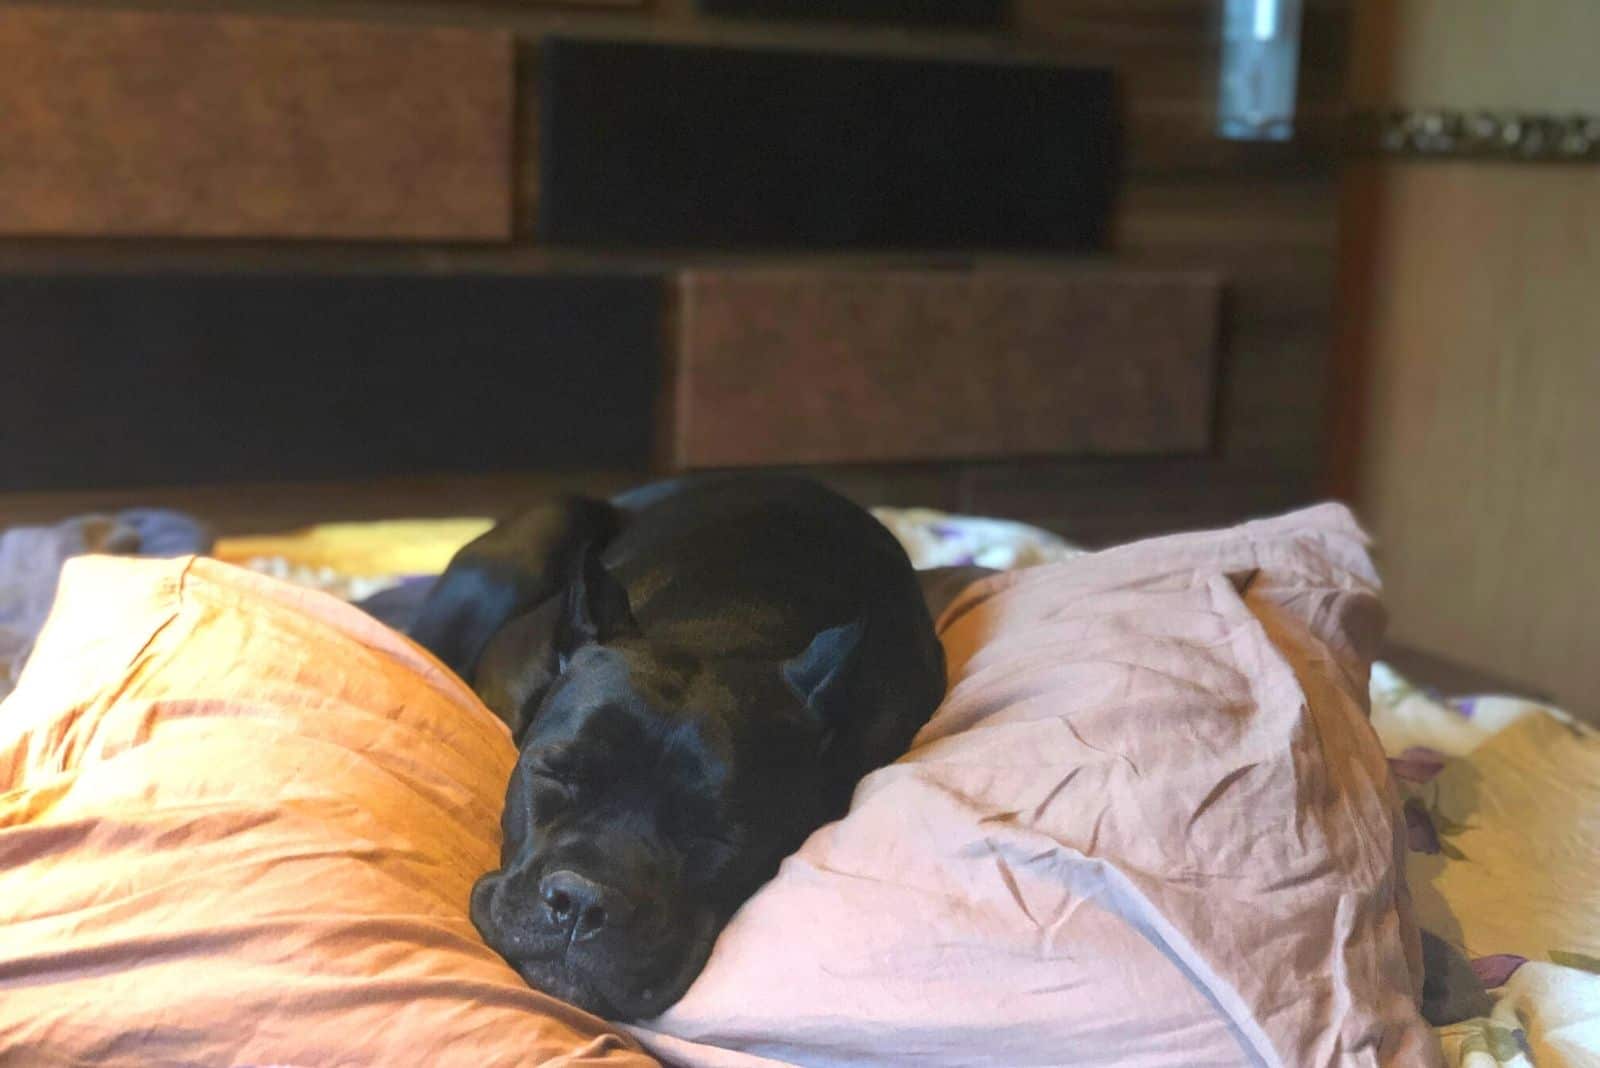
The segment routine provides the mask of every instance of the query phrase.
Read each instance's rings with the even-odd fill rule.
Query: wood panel
[[[1464,160],[1419,162],[1379,157],[1349,168],[1344,185],[1341,284],[1346,311],[1335,378],[1334,474],[1375,535],[1395,637],[1403,643],[1513,679],[1512,691],[1541,693],[1600,723],[1600,663],[1593,655],[1593,601],[1600,584],[1600,559],[1592,550],[1600,509],[1590,488],[1600,479],[1600,426],[1591,409],[1600,384],[1600,316],[1593,299],[1600,272],[1600,168]],[[1600,111],[1591,55],[1600,12],[1589,0],[1544,0],[1526,6],[1483,0],[1368,0],[1358,5],[1354,98],[1361,107],[1565,114]]]
[[[1218,181],[1178,175],[1132,179],[1120,197],[1117,244],[1119,262],[1161,268],[1203,268],[1220,272],[1228,281],[1222,316],[1217,451],[1221,457],[1253,465],[1265,460],[1284,469],[1300,467],[1309,492],[1324,455],[1328,365],[1336,311],[1337,181],[1330,171],[1295,179],[1258,175]]]
[[[0,233],[33,235],[149,235],[498,240],[511,234],[512,47],[509,36],[498,32],[394,27],[234,16],[12,8],[0,12],[0,160]]]
[[[1594,601],[1600,586],[1600,554],[1594,551],[1600,520],[1600,423],[1593,403],[1600,394],[1600,313],[1594,300],[1600,271],[1600,169],[1459,163],[1395,166],[1374,163],[1355,176],[1373,213],[1369,261],[1356,268],[1368,286],[1367,377],[1358,502],[1377,538],[1397,638],[1531,683],[1580,713],[1600,721],[1600,659],[1594,656]]]
[[[770,17],[782,19],[827,19],[921,25],[958,25],[980,27],[998,25],[1005,13],[1008,0],[699,0],[700,9],[713,14],[746,17]]]
[[[1117,70],[1124,130],[1124,164],[1131,183],[1146,175],[1228,176],[1271,175],[1289,179],[1330,172],[1338,157],[1343,115],[1350,4],[1345,0],[1305,0],[1294,139],[1283,143],[1228,141],[1215,135],[1215,105],[1219,81],[1221,0],[1014,0],[1013,39],[1035,54],[1049,55],[1059,62],[1112,66]]]
[[[1012,23],[1018,41],[1061,62],[1110,65],[1117,71],[1122,121],[1123,178],[1117,193],[1111,245],[1120,263],[1217,271],[1229,280],[1221,322],[1216,464],[1189,473],[1219,487],[1264,486],[1260,506],[1313,496],[1323,487],[1330,357],[1337,313],[1338,180],[1351,5],[1345,0],[1308,0],[1305,6],[1295,134],[1288,144],[1223,141],[1214,131],[1220,48],[1218,33],[1221,4],[1213,0],[1015,0]],[[1082,490],[1060,488],[1060,509],[1072,512]]]
[[[594,254],[539,248],[532,240],[538,222],[538,57],[542,40],[551,33],[753,47],[789,47],[930,58],[1111,66],[1118,71],[1125,174],[1118,192],[1111,243],[1119,264],[1219,272],[1229,280],[1221,311],[1217,427],[1212,456],[1186,459],[1046,460],[972,464],[960,461],[831,467],[822,473],[873,499],[1014,514],[1072,531],[1092,530],[1097,540],[1233,519],[1297,503],[1315,494],[1322,453],[1327,349],[1335,318],[1334,253],[1337,155],[1349,5],[1345,0],[1307,0],[1296,141],[1286,145],[1222,142],[1212,134],[1219,0],[1015,0],[1005,32],[706,16],[696,0],[653,0],[614,12],[557,3],[359,0],[57,0],[55,6],[101,17],[109,8],[293,14],[319,20],[333,15],[407,27],[441,24],[516,34],[520,52],[515,161],[517,240],[508,245],[291,243],[235,240],[190,241],[0,240],[0,274],[145,271],[380,274],[671,270],[694,262],[750,263],[760,255]],[[901,252],[826,258],[817,266],[863,268],[919,266]],[[939,257],[939,265],[1013,268],[1018,262],[959,254]]]
[[[651,415],[661,357],[660,285],[650,278],[564,274],[545,276],[74,277],[0,280],[0,350],[6,362],[6,417],[0,428],[0,489],[26,490],[205,481],[330,478],[426,472],[641,466],[649,460]]]
[[[688,467],[1078,454],[1125,454],[1202,451],[1210,441],[1219,284],[1211,275],[1083,269],[951,272],[695,271],[679,280],[675,359],[674,461]]]
[[[969,466],[964,479],[963,510],[976,514],[1014,516],[1055,531],[1082,545],[1097,547],[1118,544],[1136,538],[1182,530],[1224,527],[1245,519],[1284,512],[1313,503],[1316,496],[1299,470],[1266,462],[1244,463],[1199,456],[1194,457],[1051,460]]]
[[[790,49],[748,49],[557,38],[548,41],[541,59],[539,236],[549,242],[613,248],[868,249],[1097,249],[1103,244],[1112,197],[1116,154],[1112,75],[1105,69],[927,60]]]

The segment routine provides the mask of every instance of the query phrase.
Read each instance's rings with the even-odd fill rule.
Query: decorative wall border
[[[1350,146],[1355,153],[1430,159],[1488,159],[1537,163],[1600,163],[1600,115],[1558,115],[1533,113],[1432,109],[1357,111],[1350,118]]]

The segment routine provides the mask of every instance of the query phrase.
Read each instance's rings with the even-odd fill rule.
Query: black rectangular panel
[[[1109,70],[876,58],[836,54],[552,38],[544,51],[539,232],[544,241],[598,246],[691,248],[1095,249],[1105,241],[1114,177],[1113,79]]]
[[[292,478],[345,477],[450,470],[494,471],[569,466],[643,466],[649,457],[653,403],[661,366],[661,286],[656,278],[484,275],[381,277],[142,276],[0,279],[0,353],[6,385],[0,422],[0,489],[29,489]]]
[[[700,7],[710,14],[802,19],[824,19],[911,24],[938,24],[977,27],[993,26],[1001,22],[1007,5],[1005,0],[700,0]]]

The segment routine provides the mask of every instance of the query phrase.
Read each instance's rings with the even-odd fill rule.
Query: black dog
[[[729,477],[656,484],[607,502],[570,497],[500,525],[458,553],[424,606],[412,634],[464,677],[510,726],[522,751],[505,800],[501,869],[483,876],[472,893],[471,915],[480,932],[531,984],[600,1014],[620,1018],[652,1017],[677,1000],[700,970],[721,927],[811,831],[842,814],[860,777],[900,755],[940,701],[945,683],[942,653],[909,560],[892,535],[863,510],[812,482],[774,477]]]

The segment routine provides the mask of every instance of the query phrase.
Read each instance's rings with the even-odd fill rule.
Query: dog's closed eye
[[[683,812],[675,812],[669,820],[666,829],[672,841],[682,853],[687,871],[697,878],[706,879],[714,878],[725,866],[736,850],[735,836],[720,821],[714,822],[706,818],[686,818]]]
[[[692,871],[714,873],[720,870],[733,853],[734,845],[731,839],[716,835],[693,835],[686,838],[685,843],[688,867]]]
[[[537,823],[547,823],[570,808],[577,801],[577,791],[574,786],[547,772],[534,772],[528,779],[532,803],[532,816]]]

